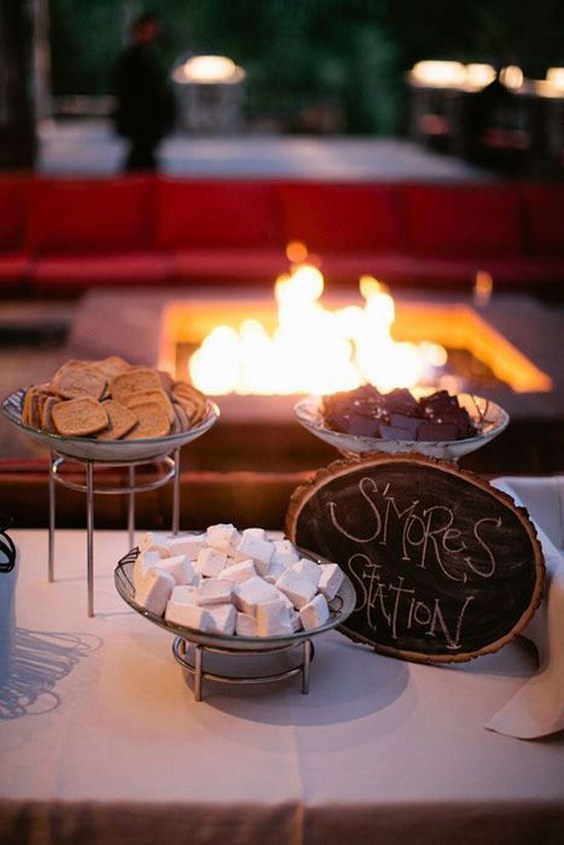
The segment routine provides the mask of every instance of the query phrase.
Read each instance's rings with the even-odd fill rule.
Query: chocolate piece
[[[417,432],[421,423],[421,420],[414,416],[398,413],[390,413],[389,424],[393,427],[404,429],[409,432],[409,439],[416,439]]]
[[[350,414],[336,410],[325,416],[325,423],[327,427],[339,432],[347,432],[350,419]]]
[[[452,396],[445,390],[441,390],[421,399],[420,403],[425,410],[429,410],[433,413],[451,408],[457,409],[460,407],[456,396]]]
[[[436,422],[421,421],[417,435],[417,441],[450,441],[459,439],[459,430],[457,426],[452,424],[444,424]]]
[[[416,434],[411,430],[399,427],[384,424],[380,424],[380,429],[381,437],[385,440],[412,441],[416,440]]]
[[[416,416],[419,410],[418,402],[406,388],[398,388],[385,395],[386,405],[390,413],[395,412],[409,414]]]
[[[380,437],[380,426],[377,420],[373,417],[368,416],[364,414],[353,413],[350,417],[347,429],[346,430],[348,434],[367,437]]]
[[[429,396],[418,400],[406,388],[399,388],[382,395],[373,385],[363,385],[353,390],[324,397],[323,404],[325,424],[330,428],[359,436],[414,441],[445,441],[462,439],[475,436],[477,431],[467,410],[459,405],[458,396],[452,396],[445,390],[439,390]]]

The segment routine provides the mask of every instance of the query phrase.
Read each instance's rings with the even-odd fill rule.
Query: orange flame
[[[295,243],[288,248],[289,258],[298,260],[287,273],[276,280],[274,291],[278,315],[278,325],[270,336],[260,321],[250,318],[243,321],[238,330],[225,325],[216,326],[204,339],[189,361],[190,377],[194,385],[209,395],[240,394],[323,394],[352,389],[367,380],[384,392],[397,387],[414,387],[430,367],[445,364],[446,352],[438,344],[395,342],[390,332],[396,315],[394,301],[384,286],[371,276],[360,278],[360,291],[365,301],[364,308],[353,305],[333,311],[326,309],[320,301],[324,290],[324,278],[319,269],[304,260],[308,253],[302,245]]]

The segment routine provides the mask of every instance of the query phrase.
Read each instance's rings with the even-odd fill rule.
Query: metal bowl
[[[168,622],[164,618],[149,611],[135,602],[132,570],[139,551],[136,547],[119,561],[114,573],[115,584],[118,592],[127,604],[150,622],[191,643],[230,652],[250,652],[267,651],[293,645],[341,625],[352,613],[356,604],[356,595],[353,584],[346,575],[336,596],[329,604],[330,618],[326,623],[316,629],[299,631],[291,635],[264,637],[250,637],[219,635],[207,633]],[[322,566],[330,562],[305,550],[299,549],[301,555],[310,559]]]

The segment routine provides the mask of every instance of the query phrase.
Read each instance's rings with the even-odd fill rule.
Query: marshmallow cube
[[[234,592],[234,603],[238,610],[255,617],[257,605],[280,598],[280,592],[275,586],[268,583],[258,576],[254,576],[246,580],[242,583],[236,586]]]
[[[167,603],[164,615],[166,621],[181,625],[186,624],[181,621],[184,617],[184,610],[187,606],[196,604],[197,600],[197,591],[196,587],[185,585],[176,585],[173,589],[170,599]]]
[[[139,547],[140,551],[147,551],[152,549],[156,546],[160,544],[160,540],[154,532],[146,532],[141,539],[139,543]]]
[[[172,556],[182,554],[186,555],[190,561],[195,561],[200,551],[206,544],[206,533],[197,533],[199,534],[176,535],[170,536],[166,538],[165,545],[170,551]]]
[[[263,540],[267,540],[267,534],[265,529],[260,527],[251,527],[244,529],[243,533],[245,536],[252,537]]]
[[[203,578],[197,588],[197,598],[199,605],[204,606],[225,603],[230,603],[233,595],[233,582],[224,579],[214,578]]]
[[[210,632],[213,622],[208,609],[195,604],[168,603],[165,619],[168,621],[177,625],[205,632]]]
[[[234,605],[230,603],[224,603],[211,605],[206,607],[206,611],[209,615],[211,621],[210,622],[209,632],[211,633],[229,636],[234,635],[237,616],[237,611]]]
[[[328,602],[334,598],[342,584],[344,579],[344,573],[337,564],[333,563],[325,564],[320,567],[321,572],[318,586],[319,592],[323,594]]]
[[[195,577],[196,573],[190,561],[185,554],[171,556],[170,558],[162,558],[159,564],[160,568],[168,572],[174,577],[176,584],[181,585],[192,584]]]
[[[251,577],[257,576],[257,573],[253,562],[250,558],[227,566],[220,572],[219,578],[229,580],[239,584]]]
[[[254,616],[241,612],[237,612],[235,632],[238,636],[249,637],[257,637],[257,621]]]
[[[286,603],[281,598],[257,605],[256,611],[257,627],[257,634],[260,636],[269,636],[288,635],[294,632],[289,609]]]
[[[207,545],[228,555],[237,545],[241,536],[233,524],[217,524],[212,526],[208,527],[206,534]]]
[[[201,550],[195,563],[195,568],[201,575],[209,577],[216,577],[225,568],[227,561],[227,555],[223,552],[217,550],[208,546]]]
[[[300,609],[299,614],[304,630],[308,631],[318,628],[328,621],[330,614],[328,604],[323,594],[317,593],[314,598]]]
[[[287,567],[279,562],[275,561],[274,557],[269,564],[266,572],[263,576],[264,580],[271,584],[275,584]]]
[[[317,592],[317,588],[310,578],[289,568],[280,577],[276,583],[276,587],[288,597],[295,608],[299,610],[311,600]]]
[[[196,604],[198,600],[198,591],[196,586],[190,585],[175,585],[168,603],[192,604]]]
[[[135,589],[135,600],[137,603],[156,615],[162,616],[165,611],[167,603],[170,598],[175,582],[173,576],[169,573],[156,566],[149,570],[144,578]]]
[[[321,568],[318,564],[311,560],[306,558],[300,558],[297,562],[293,563],[290,568],[294,571],[307,577],[312,581],[317,590],[321,573]]]
[[[296,548],[292,542],[286,538],[273,541],[274,549],[273,557],[271,563],[275,563],[283,568],[287,568],[300,559],[300,556]]]
[[[241,561],[249,557],[254,561],[255,567],[259,575],[266,575],[274,550],[273,542],[264,537],[258,536],[255,529],[245,529],[242,534],[241,538],[235,549],[235,561]]]
[[[160,564],[161,560],[160,554],[155,550],[152,551],[148,550],[139,553],[134,563],[133,570],[133,579],[134,587],[136,588],[146,576],[150,569]]]

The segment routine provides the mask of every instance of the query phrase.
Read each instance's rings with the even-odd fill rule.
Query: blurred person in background
[[[160,21],[155,14],[147,12],[136,18],[132,25],[131,42],[120,55],[116,63],[114,89],[116,104],[113,118],[117,133],[128,140],[129,146],[123,168],[125,172],[152,171],[157,168],[156,152],[161,141],[174,127],[174,96],[168,80],[168,75],[162,63],[158,42],[161,31]]]

